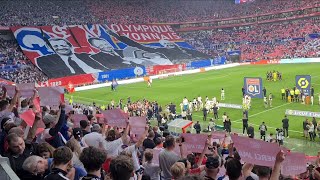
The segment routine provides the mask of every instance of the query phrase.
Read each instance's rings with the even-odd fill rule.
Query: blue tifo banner
[[[286,109],[286,110],[285,114],[287,115],[296,116],[311,117],[320,118],[320,112],[314,112],[306,111],[294,110]]]
[[[311,33],[313,34],[309,34],[309,38],[314,39],[319,38],[320,36],[320,34],[318,33]]]
[[[296,87],[305,95],[310,95],[311,83],[311,76],[309,75],[296,75],[295,79],[296,83]]]
[[[215,57],[212,64],[215,65],[221,65],[226,63],[226,57],[224,56],[220,56],[222,57]]]
[[[186,68],[189,69],[194,69],[208,67],[215,65],[221,65],[226,63],[226,57],[224,56],[220,57],[215,57],[214,59],[202,60],[197,61],[193,61],[189,63],[187,63]]]
[[[211,62],[211,60],[201,60],[199,61],[194,61],[187,64],[187,68],[191,69],[195,69],[199,68],[208,67],[212,65]]]
[[[230,56],[234,56],[241,55],[241,51],[239,50],[236,50],[232,51],[227,51],[227,54]]]
[[[114,79],[120,79],[133,78],[139,76],[143,76],[146,74],[146,70],[145,67],[132,67],[134,68],[130,68],[114,70],[104,72],[100,72],[98,75],[98,81],[100,82],[111,81]]]
[[[216,106],[226,108],[239,109],[243,109],[242,105],[234,104],[222,103],[218,103],[218,105]]]
[[[245,76],[244,81],[245,94],[249,95],[252,98],[263,98],[263,94],[262,89],[263,88],[262,83],[262,79],[259,77],[246,77]]]

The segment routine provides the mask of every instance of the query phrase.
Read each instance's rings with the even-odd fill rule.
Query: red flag
[[[20,114],[20,118],[24,120],[25,121],[27,125],[31,127],[33,124],[35,119],[35,115],[33,111],[30,109],[24,112],[25,113]]]

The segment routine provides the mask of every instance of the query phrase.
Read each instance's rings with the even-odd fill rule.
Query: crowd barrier
[[[0,156],[0,174],[1,180],[19,180],[19,178],[11,168],[10,165],[9,159],[6,157],[4,157]]]

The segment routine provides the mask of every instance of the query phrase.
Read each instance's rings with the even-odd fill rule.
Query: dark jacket
[[[50,171],[52,172],[48,174],[44,179],[45,180],[66,180],[67,178],[66,176],[67,174],[68,173],[62,170],[57,168],[54,168]]]
[[[49,130],[49,134],[51,135],[51,138],[46,139],[47,142],[55,148],[57,148],[64,145],[64,143],[62,139],[62,133],[61,135],[60,131],[62,127],[65,123],[66,120],[65,115],[65,110],[61,110],[61,113],[59,119],[57,123],[54,127]]]
[[[53,54],[46,56],[42,56],[38,58],[37,57],[36,63],[39,68],[50,78],[54,78],[68,76],[74,75],[85,74],[85,73],[79,66],[75,66],[71,64],[70,64],[73,69],[74,69],[75,73],[73,74],[58,54]],[[107,69],[103,67],[103,66],[91,58],[90,58],[88,54],[84,53],[80,53],[82,54],[75,54],[76,57],[80,59],[89,66],[95,69],[98,69],[102,71],[108,70]]]
[[[283,128],[288,128],[289,126],[289,120],[290,119],[286,118],[282,120],[283,126]]]
[[[26,142],[24,152],[20,155],[15,155],[9,150],[3,155],[6,157],[8,157],[12,169],[17,175],[20,179],[23,179],[24,176],[28,174],[24,169],[23,171],[22,165],[25,160],[26,159],[30,156],[33,155],[36,148],[36,144],[27,144]]]
[[[199,132],[201,131],[201,127],[200,124],[195,124],[194,127],[198,133]]]
[[[254,127],[250,126],[249,126],[247,130],[247,133],[249,137],[253,138],[254,136]]]

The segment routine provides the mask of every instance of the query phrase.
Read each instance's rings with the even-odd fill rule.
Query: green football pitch
[[[177,112],[181,111],[179,105],[185,96],[190,100],[200,95],[204,101],[206,95],[211,99],[215,96],[219,100],[221,88],[225,88],[225,100],[221,102],[236,104],[242,104],[242,93],[241,88],[243,87],[244,77],[261,77],[263,80],[263,86],[266,87],[267,93],[273,93],[273,107],[269,108],[264,108],[263,99],[252,99],[252,106],[249,112],[249,122],[255,126],[255,130],[258,131],[258,126],[264,121],[268,127],[268,133],[275,132],[275,128],[281,128],[284,115],[286,109],[310,111],[315,112],[319,112],[318,95],[320,92],[320,64],[313,63],[311,64],[295,64],[240,66],[228,69],[216,70],[195,74],[179,76],[174,76],[164,79],[158,79],[154,80],[151,88],[148,88],[145,82],[123,85],[119,85],[116,91],[111,91],[110,87],[101,88],[77,92],[72,94],[74,102],[90,104],[95,101],[98,105],[109,104],[112,99],[116,102],[123,98],[125,102],[129,95],[133,101],[140,99],[147,99],[151,101],[157,100],[163,107],[171,102],[177,105]],[[312,84],[315,90],[315,102],[313,106],[299,103],[288,103],[282,100],[280,90],[287,87],[291,88],[295,86],[295,75],[311,75],[312,79]],[[289,116],[289,134],[290,138],[284,141],[288,143],[290,140],[289,146],[300,151],[304,151],[309,154],[316,154],[316,148],[318,148],[319,138],[316,139],[317,143],[310,143],[303,139],[302,134],[302,123],[305,117]],[[242,110],[222,108],[219,111],[219,117],[226,111],[231,119],[232,125],[232,131],[240,132],[242,127]],[[283,77],[283,81],[270,82],[265,80],[267,71],[274,71],[272,70],[280,71]],[[194,112],[193,117],[194,121],[200,120],[203,129],[209,123],[202,120],[202,112]],[[222,125],[221,119],[216,123]],[[210,118],[214,115],[210,114]],[[311,149],[308,147],[316,147]]]

